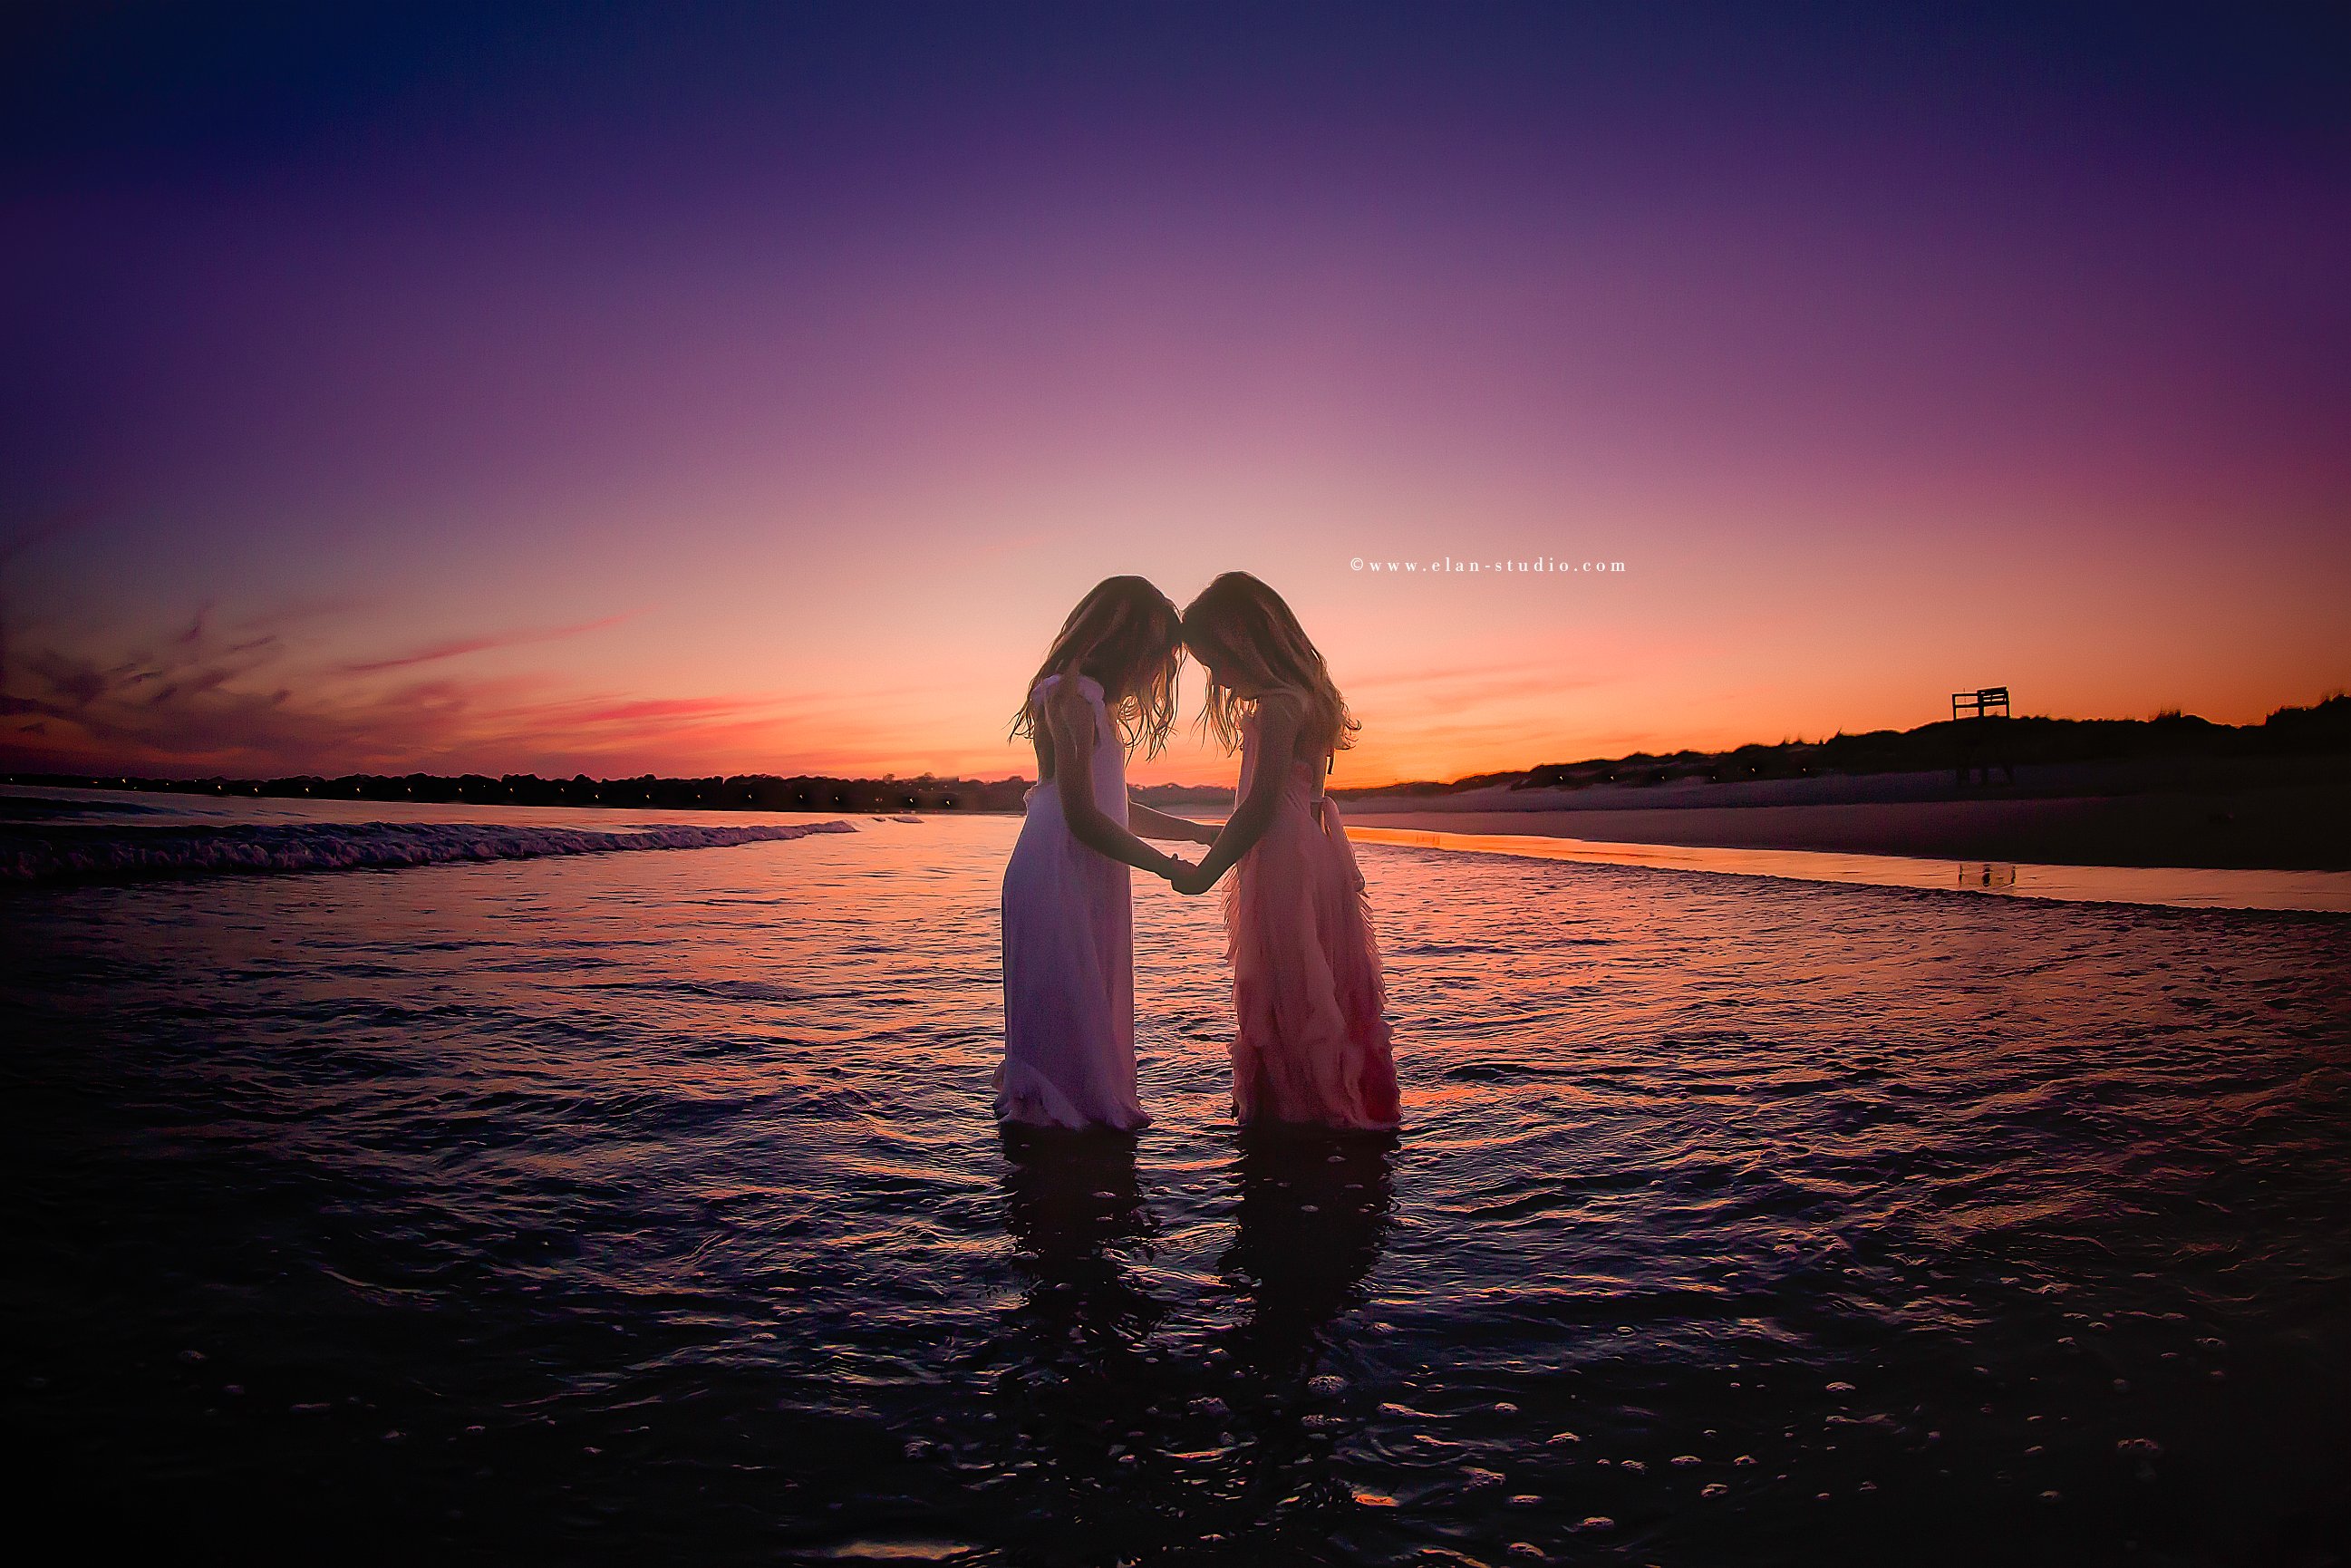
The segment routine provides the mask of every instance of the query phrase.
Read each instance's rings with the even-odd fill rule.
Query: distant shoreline
[[[1708,752],[1640,753],[1460,778],[1449,782],[1398,781],[1372,786],[1332,785],[1330,794],[1341,803],[1409,800],[1411,810],[1463,810],[1501,795],[1508,810],[1589,808],[1630,793],[1643,808],[1691,803],[1690,789],[1710,786],[1776,785],[1802,792],[1857,789],[1874,800],[1882,786],[1863,781],[1955,771],[1965,762],[2008,779],[2052,768],[2105,765],[2110,776],[2105,787],[2086,792],[2142,793],[2146,779],[2210,767],[2301,766],[2314,759],[2351,758],[2351,696],[2338,693],[2309,707],[2279,707],[2260,725],[2227,726],[2175,712],[2147,719],[2063,719],[2031,716],[1938,721],[1904,731],[1877,731]],[[533,774],[361,774],[193,779],[19,770],[0,775],[7,785],[266,798],[679,810],[1020,811],[1032,781],[1022,776],[995,779],[750,775],[545,779]],[[1133,799],[1153,807],[1230,805],[1235,794],[1229,786],[1165,784],[1132,788]],[[1792,804],[1759,796],[1724,804]]]
[[[217,798],[342,800],[386,803],[497,805],[597,810],[721,810],[763,812],[1020,812],[1031,781],[1022,777],[990,781],[925,776],[910,779],[755,775],[697,779],[658,778],[544,779],[533,775],[394,775],[298,776],[269,779],[180,779],[20,772],[0,775],[0,785],[23,789],[60,789]],[[1133,796],[1149,806],[1230,804],[1230,789],[1166,785],[1136,788]]]
[[[2046,863],[2319,871],[2351,870],[2351,697],[2336,695],[2309,708],[2281,708],[2260,726],[2229,727],[2173,714],[2148,720],[1977,719],[1808,742],[1566,763],[1453,781],[1332,789],[1346,818],[1370,826],[1730,849],[1803,850]],[[7,786],[237,798],[701,811],[1019,814],[1030,780],[754,775],[549,779],[532,775],[361,775],[188,779],[20,772],[0,776]],[[1231,810],[1233,789],[1218,786],[1156,785],[1132,789],[1138,803],[1209,819]]]
[[[2018,769],[2015,781],[1959,786],[1947,771],[1822,777],[1802,779],[1555,789],[1490,787],[1434,798],[1369,793],[1342,801],[1343,819],[1360,826],[1725,849],[1800,850],[2051,864],[2205,867],[2289,871],[2351,871],[2351,758],[2137,761]],[[488,800],[450,792],[303,793],[243,782],[99,781],[16,776],[4,781],[15,789],[66,789],[225,799],[356,800],[403,804],[567,805],[585,810],[882,812],[927,809],[878,798],[766,806],[614,799],[612,790],[572,801]],[[1230,810],[1230,793],[1161,789],[1160,809],[1214,821]],[[1008,806],[961,802],[944,814],[1017,815],[1018,794]],[[0,821],[19,815],[0,807]]]
[[[1746,783],[1571,790],[1489,789],[1432,799],[1373,795],[1343,803],[1344,819],[1368,826],[1732,849],[1804,850],[2055,864],[2199,867],[2304,871],[2351,871],[2351,758],[2151,760],[2017,768],[2014,783],[1958,785],[1948,770]]]

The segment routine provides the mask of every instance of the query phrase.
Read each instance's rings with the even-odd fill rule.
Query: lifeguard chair
[[[2011,716],[2009,688],[1998,686],[1951,695],[1952,717],[1957,746],[1957,784],[1967,786],[1971,769],[1987,787],[1991,766],[1999,767],[2008,783],[2014,783],[2006,722]]]

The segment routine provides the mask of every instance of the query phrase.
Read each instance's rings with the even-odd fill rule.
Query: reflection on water
[[[1243,1497],[1259,1509],[1289,1494],[1322,1495],[1333,1503],[1353,1500],[1352,1489],[1333,1473],[1329,1459],[1331,1416],[1313,1410],[1317,1392],[1343,1387],[1345,1379],[1322,1368],[1326,1333],[1336,1318],[1361,1303],[1364,1282],[1377,1262],[1393,1198],[1393,1135],[1333,1139],[1275,1135],[1249,1138],[1241,1151],[1237,1235],[1219,1263],[1221,1279],[1242,1304],[1240,1315],[1219,1348],[1230,1361],[1232,1392],[1227,1398],[1238,1427],[1252,1441]]]
[[[1407,1125],[1375,1141],[1243,1138],[1228,1118],[1228,987],[1214,904],[1137,892],[1138,1037],[1152,1127],[1132,1139],[1005,1137],[987,1114],[998,1035],[997,883],[1016,823],[933,820],[785,842],[669,853],[8,894],[0,1096],[11,1153],[14,1291],[0,1298],[0,1406],[45,1457],[18,1481],[79,1518],[302,1551],[399,1544],[420,1556],[780,1562],[1489,1563],[2299,1563],[2341,1551],[2351,1241],[2351,925],[2336,918],[1974,897],[1367,844],[1362,856],[1388,959]]]
[[[1149,1384],[1144,1369],[1159,1359],[1147,1342],[1173,1308],[1144,1287],[1134,1266],[1149,1257],[1155,1224],[1142,1197],[1133,1135],[1090,1136],[1009,1130],[1004,1134],[1006,1222],[1015,1248],[1015,1268],[1026,1277],[1019,1305],[1005,1321],[1019,1361],[998,1375],[1018,1437],[1064,1495],[1110,1483],[1145,1445],[1125,1436]]]
[[[1324,1330],[1338,1314],[1359,1304],[1363,1284],[1375,1264],[1393,1201],[1394,1136],[1328,1138],[1278,1133],[1245,1137],[1238,1163],[1238,1228],[1233,1242],[1220,1260],[1221,1277],[1250,1305],[1228,1344],[1240,1373],[1258,1388],[1264,1403],[1280,1405],[1301,1391],[1313,1369]]]
[[[1006,1219],[1025,1287],[1006,1322],[1020,1355],[994,1372],[1006,1422],[1035,1468],[1023,1485],[1049,1496],[1023,1516],[1063,1532],[1022,1542],[1023,1552],[1091,1562],[1103,1539],[1150,1540],[1165,1548],[1241,1533],[1308,1499],[1353,1503],[1354,1491],[1336,1472],[1331,1454],[1339,1422],[1315,1406],[1346,1381],[1322,1365],[1331,1326],[1361,1302],[1393,1205],[1395,1137],[1239,1136],[1232,1166],[1232,1238],[1197,1290],[1155,1292],[1145,1277],[1160,1232],[1135,1172],[1136,1138],[1011,1131],[1004,1134]]]
[[[1363,842],[1611,865],[1633,866],[1869,886],[1943,890],[1953,888],[2064,902],[2132,904],[2194,908],[2351,913],[2351,873],[2189,868],[2001,864],[1845,852],[1635,844],[1537,835],[1471,834],[1350,824],[1350,838]]]

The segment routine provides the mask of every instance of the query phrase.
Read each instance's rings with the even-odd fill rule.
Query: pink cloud
[[[623,613],[562,627],[488,634],[433,644],[413,652],[377,660],[350,662],[338,666],[339,674],[366,674],[450,659],[495,649],[561,640],[619,625],[630,618]]]

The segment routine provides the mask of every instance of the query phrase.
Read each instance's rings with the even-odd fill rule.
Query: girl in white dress
[[[1143,842],[1134,826],[1160,838],[1210,842],[1212,831],[1128,802],[1123,758],[1138,746],[1155,756],[1172,727],[1181,636],[1181,617],[1166,597],[1141,577],[1107,579],[1087,594],[1066,621],[1032,683],[1012,730],[1035,747],[1039,782],[1027,794],[1025,820],[1005,874],[1001,904],[1007,1055],[996,1079],[996,1114],[1008,1124],[1131,1130],[1149,1123],[1136,1100],[1130,866],[1168,878],[1188,867]]]

